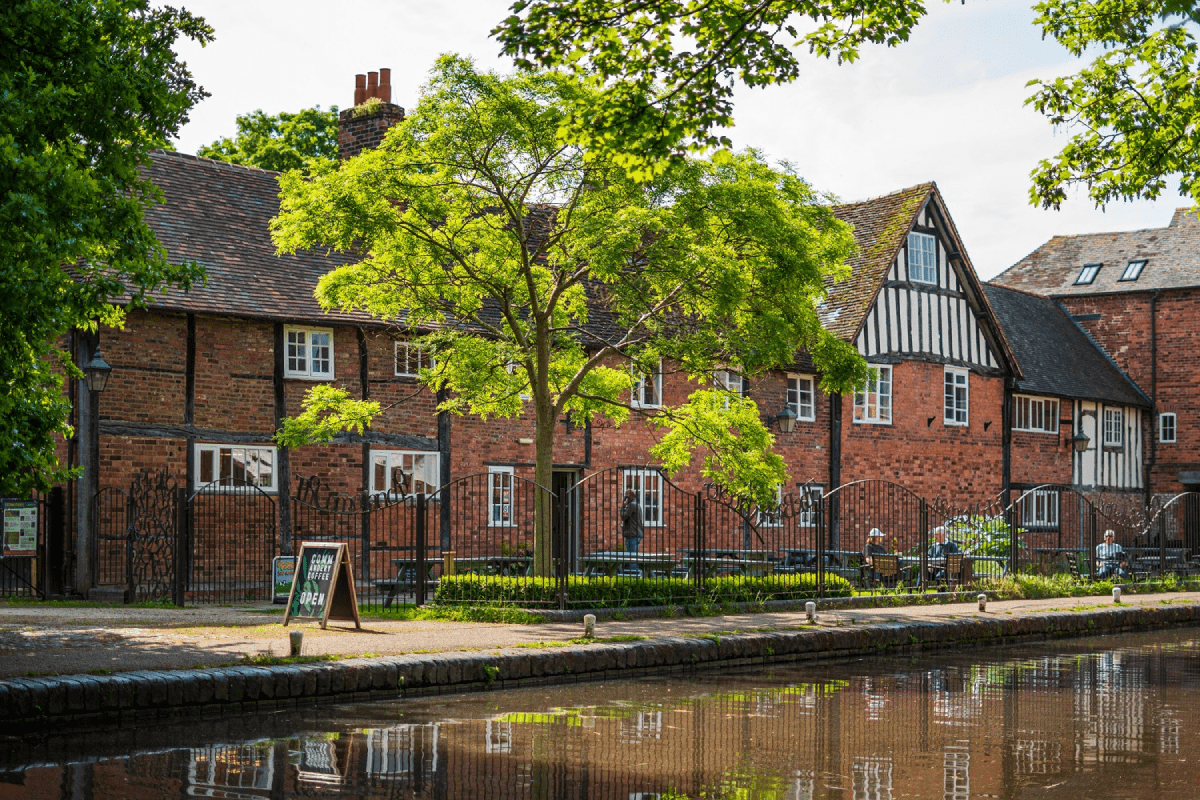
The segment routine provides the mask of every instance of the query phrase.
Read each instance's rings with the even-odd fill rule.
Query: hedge
[[[687,578],[621,578],[570,576],[567,583],[567,605],[571,607],[607,608],[637,606],[715,604],[816,597],[816,575],[811,573],[763,576],[726,576],[709,579],[701,591]],[[500,604],[533,607],[557,606],[558,579],[551,578],[465,575],[443,576],[435,592],[435,602],[448,605],[493,605]],[[851,596],[851,583],[839,576],[826,574],[825,597]]]

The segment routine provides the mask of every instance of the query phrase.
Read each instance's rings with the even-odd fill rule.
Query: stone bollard
[[[981,613],[982,612],[986,611],[986,605],[987,597],[985,593],[981,593],[977,595],[978,609]]]
[[[1121,599],[1122,590],[1120,586],[1113,586],[1112,592],[1113,602],[1119,604],[1122,602]]]
[[[290,654],[293,658],[301,655],[303,636],[303,632],[298,630],[294,630],[290,632]]]
[[[595,632],[596,616],[593,614],[588,614],[583,617],[584,627],[584,638],[590,639],[595,637]]]
[[[807,620],[810,624],[816,622],[816,603],[812,601],[808,601],[805,606]]]

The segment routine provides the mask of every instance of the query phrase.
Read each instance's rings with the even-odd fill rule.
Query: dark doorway
[[[555,509],[552,536],[555,550],[554,557],[564,559],[567,566],[567,572],[574,572],[579,552],[578,492],[571,491],[579,479],[579,471],[573,469],[553,470],[551,488],[555,498]]]

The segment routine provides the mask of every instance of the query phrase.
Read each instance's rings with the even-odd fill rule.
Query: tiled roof
[[[1200,286],[1200,224],[1195,209],[1178,209],[1168,227],[1127,232],[1056,236],[1004,272],[992,279],[992,283],[1051,296],[1082,295],[1192,287]],[[1075,282],[1085,264],[1103,264],[1093,283],[1078,286]],[[1119,281],[1129,262],[1143,259],[1147,262],[1136,281]]]
[[[145,217],[174,263],[191,260],[206,266],[208,284],[195,286],[189,293],[173,290],[150,300],[151,307],[168,310],[299,321],[372,322],[367,314],[324,313],[313,296],[318,277],[351,260],[346,256],[309,252],[283,256],[276,255],[269,231],[269,222],[279,211],[277,173],[171,152],[152,152],[149,175],[165,196],[165,202],[151,209]]]
[[[850,277],[839,283],[830,285],[827,299],[819,309],[823,325],[844,340],[852,340],[872,304],[887,273],[926,199],[936,186],[930,182],[869,200],[836,206],[834,212],[837,218],[853,226],[858,253],[847,262],[852,270]]]
[[[1150,405],[1146,396],[1103,352],[1078,324],[1053,299],[986,283],[986,290],[998,320],[1014,350],[1022,375],[1017,384],[1018,390],[1025,393],[1085,399],[1146,407]]]

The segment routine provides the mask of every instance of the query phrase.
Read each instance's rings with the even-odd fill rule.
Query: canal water
[[[1193,629],[911,658],[874,659],[835,664],[775,666],[767,669],[416,698],[396,702],[322,707],[289,713],[0,739],[0,798],[216,798],[603,798],[645,800],[675,798],[892,800],[900,798],[1084,800],[1088,798],[1190,799],[1200,796],[1200,632]]]

